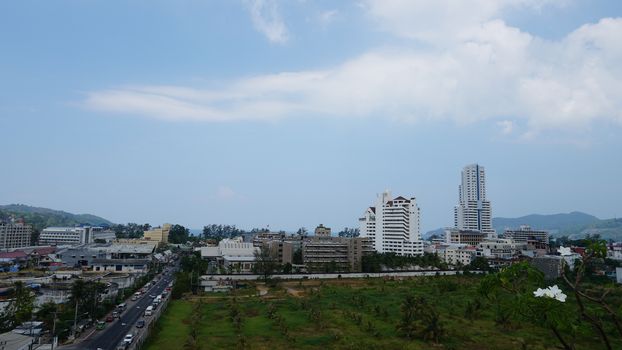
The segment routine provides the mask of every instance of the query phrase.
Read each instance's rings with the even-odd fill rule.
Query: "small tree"
[[[260,249],[255,251],[254,255],[255,259],[255,264],[253,268],[254,272],[262,275],[264,282],[267,282],[278,267],[278,264],[272,254],[268,246],[262,245]]]
[[[4,331],[9,330],[22,323],[31,319],[34,306],[34,301],[35,297],[31,290],[22,283],[24,282],[15,282],[13,292],[13,297],[0,315],[0,328]]]

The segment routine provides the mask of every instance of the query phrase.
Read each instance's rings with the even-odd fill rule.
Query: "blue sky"
[[[5,1],[0,4],[0,145],[2,157],[0,204],[21,203],[101,216],[116,222],[179,223],[195,229],[211,222],[291,230],[323,223],[336,229],[356,226],[358,217],[383,189],[418,198],[424,231],[451,224],[462,166],[476,162],[487,168],[488,190],[495,217],[581,210],[603,218],[621,216],[622,84],[622,2],[610,1],[550,0],[449,0],[427,1],[373,0],[347,1],[71,1]]]

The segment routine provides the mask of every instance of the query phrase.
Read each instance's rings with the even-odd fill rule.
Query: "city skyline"
[[[98,215],[115,222],[179,223],[195,229],[208,224],[234,224],[240,228],[265,227],[294,231],[302,225],[310,229],[321,223],[333,228],[356,227],[363,208],[384,189],[416,198],[421,211],[421,232],[452,225],[461,168],[474,162],[486,166],[488,200],[492,201],[495,218],[580,211],[604,218],[620,217],[622,193],[620,151],[622,73],[617,64],[622,58],[622,3],[569,0],[464,1],[460,6],[447,6],[448,2],[366,1],[247,1],[215,2],[138,1],[130,3],[57,1],[53,3],[9,2],[0,3],[0,75],[0,147],[3,164],[0,171],[0,204],[16,203]]]

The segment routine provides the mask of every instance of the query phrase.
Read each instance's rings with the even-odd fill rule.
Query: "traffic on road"
[[[177,266],[167,268],[139,291],[132,295],[127,301],[120,304],[103,320],[97,321],[95,330],[90,336],[78,343],[59,347],[62,350],[124,350],[131,349],[140,332],[146,331],[145,327],[150,321],[159,305],[170,296],[170,291],[174,282],[174,275],[178,268]]]

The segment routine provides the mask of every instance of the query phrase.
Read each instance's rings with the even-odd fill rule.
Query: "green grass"
[[[181,301],[170,302],[165,312],[159,319],[153,332],[156,335],[150,337],[145,345],[145,349],[181,349],[190,331],[189,320],[194,304],[191,302]]]
[[[163,349],[183,349],[190,332],[190,324],[194,307],[201,318],[195,318],[197,332],[196,349],[429,349],[521,349],[524,343],[529,350],[555,349],[557,342],[550,330],[514,321],[509,327],[504,328],[494,323],[494,307],[476,293],[480,277],[448,276],[449,277],[418,278],[401,281],[383,281],[379,279],[325,281],[320,285],[320,281],[292,282],[286,284],[301,291],[303,296],[295,297],[287,294],[283,288],[273,291],[265,298],[238,294],[235,299],[241,313],[243,322],[239,332],[234,328],[230,313],[231,296],[210,295],[203,298],[201,304],[196,299],[171,302],[146,348],[150,350]],[[439,344],[432,344],[421,339],[408,340],[395,331],[401,315],[400,306],[405,297],[410,294],[423,296],[439,309],[446,333]],[[601,349],[600,343],[593,333],[586,332],[576,341],[577,349]],[[465,309],[468,302],[480,297],[482,307],[472,321],[465,318]],[[288,331],[285,336],[278,321],[268,317],[269,304],[274,304]],[[311,309],[321,310],[319,318],[313,318]],[[361,319],[360,325],[352,318],[352,314],[360,315]],[[370,324],[376,333],[369,329]]]

